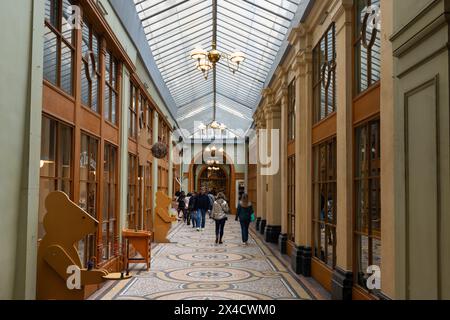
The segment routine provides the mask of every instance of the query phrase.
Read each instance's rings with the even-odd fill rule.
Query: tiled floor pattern
[[[203,300],[207,299],[228,300],[314,299],[313,295],[306,285],[297,281],[296,277],[275,257],[264,243],[257,237],[253,236],[249,242],[249,246],[243,246],[241,242],[240,225],[232,219],[226,223],[225,230],[224,245],[215,245],[214,224],[212,220],[208,220],[206,230],[201,233],[192,228],[180,223],[173,228],[170,236],[171,244],[156,245],[152,252],[152,260],[150,272],[140,269],[143,265],[137,265],[132,279],[125,281],[108,283],[105,287],[94,295],[91,299],[114,300],[142,299],[181,300]]]

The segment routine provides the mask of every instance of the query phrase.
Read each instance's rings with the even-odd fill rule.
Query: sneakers
[[[197,231],[200,232],[202,230],[199,228],[197,228]]]

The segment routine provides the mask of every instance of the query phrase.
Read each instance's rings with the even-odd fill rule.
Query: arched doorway
[[[212,167],[203,165],[200,169],[199,173],[196,178],[196,185],[200,188],[204,187],[208,190],[210,190],[216,193],[223,192],[228,199],[230,199],[230,176],[229,174],[230,170],[225,170],[228,169],[223,166],[216,166]]]
[[[221,167],[227,173],[228,179],[228,192],[227,197],[229,201],[230,208],[230,212],[235,215],[236,211],[236,187],[235,183],[236,179],[236,174],[234,162],[232,160],[226,152],[224,152],[223,157],[225,165],[223,164],[215,165]],[[208,167],[203,158],[203,152],[199,152],[193,157],[189,166],[189,171],[187,176],[188,182],[188,191],[198,191],[198,177],[200,176],[201,170]]]

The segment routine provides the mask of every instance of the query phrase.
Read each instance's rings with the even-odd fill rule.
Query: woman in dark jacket
[[[248,245],[249,231],[248,233],[249,226],[251,222],[251,217],[254,211],[251,202],[248,201],[248,194],[243,194],[242,197],[237,209],[237,213],[236,220],[239,219],[241,227],[242,239],[244,245]]]

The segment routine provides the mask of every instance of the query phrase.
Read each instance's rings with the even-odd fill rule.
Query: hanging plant
[[[152,147],[151,151],[154,157],[158,159],[162,159],[166,157],[168,153],[168,149],[167,145],[161,142],[156,142]]]

